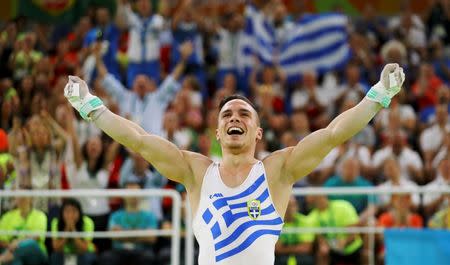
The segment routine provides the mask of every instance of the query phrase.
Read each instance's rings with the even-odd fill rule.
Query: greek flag
[[[245,190],[235,195],[216,198],[213,196],[213,201],[211,207],[208,207],[202,214],[202,219],[209,228],[214,241],[215,258],[217,262],[227,259],[240,253],[251,246],[259,237],[270,235],[279,237],[283,224],[283,220],[277,215],[274,205],[270,201],[268,188],[264,181],[266,176],[263,174]]]
[[[251,5],[247,5],[245,11],[245,27],[241,42],[241,55],[238,59],[238,63],[240,70],[247,70],[253,66],[254,64],[255,57],[259,59],[263,64],[272,64],[273,60],[275,44],[275,32],[273,27],[260,11]]]
[[[346,30],[347,18],[345,15],[337,14],[322,14],[318,15],[309,15],[302,18],[296,25],[289,36],[289,38],[281,48],[280,55],[280,65],[289,78],[309,70],[314,70],[321,73],[338,68],[345,64],[350,56],[350,48],[348,42],[348,35]]]
[[[314,70],[321,73],[341,67],[347,62],[350,56],[350,48],[348,42],[348,36],[346,28],[347,22],[347,16],[340,14],[327,14],[307,15],[295,23],[295,25],[287,34],[288,38],[284,42],[280,43],[276,38],[275,29],[269,20],[265,17],[263,13],[252,6],[248,5],[245,11],[246,23],[241,46],[240,69],[249,70],[253,65],[255,56],[264,64],[279,64],[289,79],[297,77],[302,73],[309,70]]]

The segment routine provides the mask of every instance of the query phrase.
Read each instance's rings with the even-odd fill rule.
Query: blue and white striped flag
[[[238,57],[240,70],[246,70],[252,67],[254,63],[254,57],[256,57],[264,64],[273,64],[274,59],[275,37],[275,33],[274,29],[268,20],[264,16],[261,11],[257,10],[253,5],[247,5],[245,11],[245,27],[241,42],[241,56]]]
[[[280,65],[288,77],[294,77],[308,70],[314,70],[321,73],[338,68],[347,62],[350,56],[350,48],[348,42],[348,36],[346,28],[347,24],[347,16],[339,14],[320,14],[318,15],[309,15],[304,17],[296,23],[286,42],[282,46],[280,52]]]
[[[313,70],[320,73],[336,69],[344,65],[350,57],[350,49],[348,41],[347,24],[347,16],[334,13],[307,15],[298,21],[287,34],[288,38],[277,47],[278,40],[276,38],[275,29],[261,11],[250,5],[246,5],[245,14],[246,23],[241,45],[241,56],[239,56],[239,69],[247,71],[254,65],[254,57],[258,58],[262,64],[279,64],[284,71],[288,78],[296,78],[304,72]]]

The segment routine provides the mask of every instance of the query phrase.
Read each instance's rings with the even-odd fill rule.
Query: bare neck
[[[239,168],[251,165],[257,162],[257,160],[254,156],[254,151],[252,152],[246,152],[235,154],[228,152],[225,150],[223,150],[223,158],[221,163],[223,167],[227,168],[228,169],[239,170]]]

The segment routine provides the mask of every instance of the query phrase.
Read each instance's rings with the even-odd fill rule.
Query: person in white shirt
[[[442,160],[446,157],[450,156],[450,130],[448,133],[447,131],[446,137],[444,143],[437,154],[433,160],[432,164],[432,168],[438,168],[438,166],[441,160]]]
[[[423,203],[425,212],[427,216],[432,216],[435,212],[444,208],[448,206],[450,202],[446,200],[449,197],[444,194],[437,192],[431,192],[429,193],[424,193],[423,198]],[[433,181],[424,186],[426,190],[431,190],[446,187],[450,185],[450,156],[449,156],[440,161],[437,172],[436,177]]]
[[[450,131],[450,122],[448,118],[448,108],[447,104],[439,104],[436,108],[436,124],[429,128],[424,130],[420,136],[420,147],[423,153],[425,164],[427,170],[432,170],[432,162],[434,158],[438,152],[440,147],[444,144],[445,135]]]
[[[389,157],[384,161],[383,168],[383,173],[388,180],[377,187],[381,189],[386,188],[391,188],[395,187],[402,188],[417,188],[418,186],[417,184],[405,178],[402,174],[400,168],[399,162],[393,157]],[[379,196],[379,200],[380,206],[386,206],[390,203],[391,199],[391,194],[383,194]],[[420,197],[418,193],[412,194],[412,201],[415,207],[418,207],[420,203]]]
[[[405,133],[401,131],[396,131],[389,135],[389,144],[383,148],[377,151],[373,154],[372,167],[373,172],[379,172],[384,163],[385,163],[386,159],[392,156],[396,158],[400,166],[401,175],[408,180],[413,181],[418,183],[422,183],[423,179],[423,162],[419,154],[411,148],[407,146],[406,137]]]
[[[158,89],[156,83],[146,75],[138,75],[133,83],[132,90],[127,90],[120,82],[107,72],[107,70],[101,60],[97,60],[97,68],[99,77],[102,81],[102,85],[106,90],[119,105],[120,110],[120,114],[142,126],[145,131],[152,132],[160,136],[164,135],[162,127],[164,114],[167,107],[181,88],[178,80],[180,79],[185,67],[186,59],[193,53],[193,48],[191,42],[186,42],[180,48],[180,52],[183,57],[171,74],[161,84]]]

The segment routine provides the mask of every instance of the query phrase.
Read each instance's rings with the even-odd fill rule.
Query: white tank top
[[[220,176],[218,163],[212,163],[206,171],[203,181],[198,209],[193,221],[193,230],[200,247],[199,256],[199,265],[209,265],[213,264],[226,265],[273,265],[275,245],[283,225],[283,220],[277,212],[271,198],[263,162],[259,161],[252,168],[246,180],[239,187],[231,188],[225,185]]]

